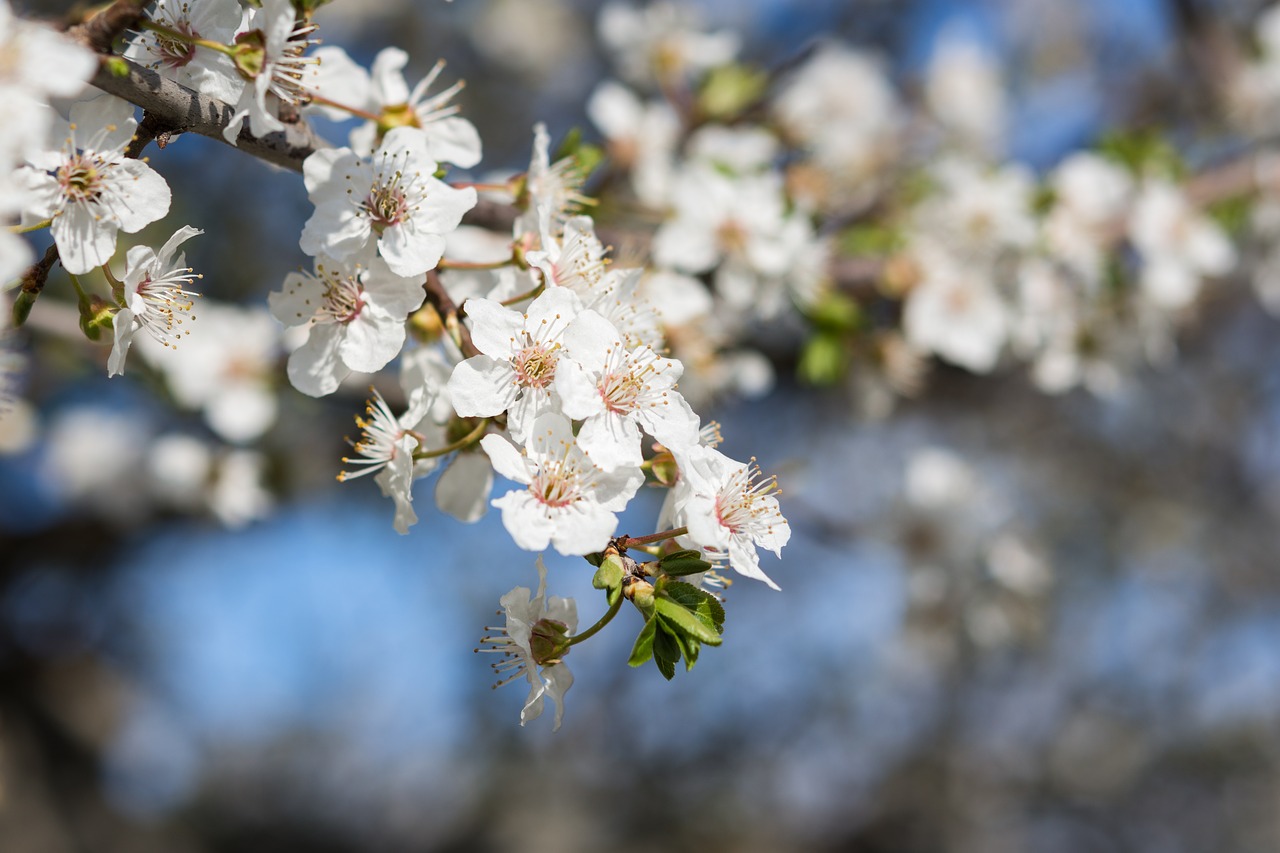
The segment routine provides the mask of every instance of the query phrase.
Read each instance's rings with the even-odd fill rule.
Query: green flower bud
[[[545,666],[558,663],[569,650],[569,644],[567,636],[568,628],[565,624],[556,620],[544,618],[535,623],[532,628],[530,638],[531,655],[538,665]]]
[[[255,79],[262,73],[266,63],[266,37],[262,30],[255,29],[251,31],[237,35],[231,58],[238,72],[246,79],[251,81]]]

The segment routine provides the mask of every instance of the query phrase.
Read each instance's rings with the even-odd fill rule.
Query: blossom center
[[[765,499],[777,490],[776,477],[760,479],[761,473],[753,460],[751,464],[743,466],[733,473],[716,495],[715,510],[717,521],[731,533],[735,535],[748,531],[767,531],[780,516],[775,501]]]
[[[513,360],[513,364],[519,384],[526,387],[545,388],[554,381],[558,359],[558,346],[549,347],[541,342],[533,342],[519,351]]]
[[[73,202],[91,202],[97,200],[103,192],[103,177],[98,159],[87,154],[79,153],[73,155],[57,170],[56,177],[64,197]]]
[[[391,183],[374,186],[362,205],[370,216],[372,227],[380,234],[388,227],[393,226],[407,219],[410,205],[406,196],[399,184],[398,172]]]
[[[582,495],[582,474],[575,460],[570,457],[556,461],[551,461],[543,465],[528,487],[530,491],[539,502],[554,508],[561,508],[576,502]]]
[[[158,34],[154,34],[156,52],[159,56],[159,63],[171,69],[182,67],[190,63],[195,56],[196,49],[194,43]],[[199,38],[200,34],[193,29],[189,21],[179,18],[162,22],[169,28],[192,38]]]
[[[317,320],[322,323],[327,322],[349,324],[359,316],[365,305],[364,288],[357,275],[341,275],[332,273],[323,269],[319,269],[325,283],[325,290],[323,296],[323,303],[317,313]]]

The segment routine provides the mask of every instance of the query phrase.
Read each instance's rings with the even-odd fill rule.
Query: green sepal
[[[671,582],[664,587],[664,591],[674,600],[700,617],[708,619],[717,632],[722,632],[725,616],[725,611],[720,601],[713,595],[691,584],[679,582]]]
[[[584,554],[584,559],[594,567],[598,567],[604,562],[604,554],[601,552],[597,552],[585,555]]]
[[[862,308],[855,300],[844,294],[836,291],[830,291],[822,296],[808,312],[808,317],[815,327],[826,331],[841,332],[853,331],[861,327],[864,321],[864,314]]]
[[[622,595],[622,583],[625,576],[625,572],[621,558],[614,554],[602,561],[593,577],[592,582],[593,587],[607,591],[607,600],[610,606],[614,605]]]
[[[694,550],[686,550],[673,553],[662,557],[658,563],[660,571],[666,575],[676,577],[700,573],[711,570],[712,564],[702,558],[701,552]]]
[[[657,627],[657,619],[649,619],[645,623],[634,644],[628,660],[629,667],[639,667],[645,663],[654,656],[654,644]]]
[[[19,290],[14,300],[12,307],[12,319],[14,328],[19,327],[26,322],[35,303],[38,297],[37,293],[24,290]]]
[[[233,64],[240,75],[247,80],[252,81],[262,74],[266,63],[266,35],[260,28],[239,34],[235,37],[231,57]]]
[[[315,9],[328,4],[332,0],[292,0],[292,4],[298,14],[309,20]]]
[[[685,605],[667,596],[655,597],[655,612],[673,629],[683,632],[708,645],[717,646],[721,644],[722,638],[709,615],[687,609]]]

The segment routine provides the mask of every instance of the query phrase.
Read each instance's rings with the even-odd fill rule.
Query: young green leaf
[[[650,619],[645,623],[634,644],[628,662],[631,667],[641,666],[653,656],[654,639],[657,628],[656,620]]]

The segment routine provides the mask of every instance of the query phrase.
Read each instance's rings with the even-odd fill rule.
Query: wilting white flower
[[[538,552],[552,545],[563,555],[581,555],[604,549],[618,524],[616,513],[624,508],[645,480],[639,467],[622,467],[608,473],[600,469],[575,442],[570,421],[561,414],[549,413],[534,421],[524,454],[500,435],[486,435],[480,443],[499,474],[523,486],[491,502],[502,510],[503,524],[519,547]]]
[[[428,150],[426,135],[417,128],[403,127],[391,130],[370,162],[359,157],[351,148],[320,149],[304,161],[304,182],[316,210],[304,227],[300,241],[303,252],[345,260],[365,253],[374,242],[387,266],[399,276],[418,276],[437,266],[446,246],[445,235],[457,228],[464,213],[476,205],[477,196],[474,188],[454,189],[433,176],[438,166]]]
[[[449,396],[460,417],[489,417],[508,412],[508,430],[517,441],[523,442],[535,418],[555,408],[554,384],[566,330],[582,310],[580,300],[567,288],[551,287],[534,300],[523,315],[489,299],[469,299],[464,306],[471,321],[472,339],[480,354],[458,364],[449,381]]]
[[[739,574],[763,581],[775,590],[779,588],[760,568],[756,547],[762,547],[778,555],[791,536],[789,524],[782,515],[775,495],[777,488],[775,477],[763,478],[756,462],[743,463],[733,460],[711,447],[696,445],[683,451],[676,451],[680,472],[673,509],[675,523],[688,528],[686,539],[705,551],[710,558],[727,561]]]
[[[136,34],[124,54],[126,58],[148,67],[189,87],[212,97],[231,102],[238,99],[245,85],[227,54],[143,29]],[[157,0],[149,16],[150,20],[187,36],[224,44],[232,42],[243,17],[240,5],[234,0]]]
[[[563,641],[577,629],[576,603],[572,598],[546,597],[546,568],[540,555],[536,561],[539,577],[538,592],[533,596],[527,587],[516,587],[501,598],[500,602],[506,615],[506,627],[485,629],[496,633],[482,637],[479,652],[500,653],[503,659],[491,666],[501,678],[494,688],[503,686],[524,676],[530,684],[530,691],[521,712],[521,726],[543,713],[544,697],[550,697],[556,706],[554,730],[558,730],[563,719],[565,693],[573,685],[573,676],[561,658],[568,650]]]
[[[175,349],[179,339],[191,333],[189,328],[182,328],[187,320],[196,320],[192,310],[197,294],[187,289],[199,276],[186,266],[184,254],[174,255],[179,245],[203,231],[185,225],[176,231],[157,253],[147,246],[134,246],[128,251],[124,278],[123,308],[114,315],[114,346],[108,362],[108,376],[123,374],[125,361],[134,335],[141,328],[161,344]]]
[[[308,70],[317,60],[303,55],[314,42],[305,37],[316,30],[315,24],[297,20],[294,7],[290,0],[262,0],[261,7],[251,12],[247,35],[256,37],[263,51],[260,67],[250,76],[241,65],[238,69],[247,82],[233,108],[235,112],[222,135],[233,146],[247,117],[252,134],[259,137],[285,128],[278,116],[280,102],[297,105],[305,101],[307,94],[305,86]],[[243,33],[239,40],[248,41]]]
[[[697,442],[698,418],[674,386],[684,368],[679,362],[662,357],[647,346],[630,351],[615,328],[593,311],[585,311],[565,336],[565,347],[569,358],[562,361],[555,380],[565,415],[583,422],[576,441],[595,463],[606,471],[642,464],[641,428],[669,448],[685,448]]]
[[[133,233],[168,214],[170,202],[170,189],[162,177],[142,161],[123,156],[136,128],[132,104],[113,96],[105,95],[72,106],[69,122],[58,122],[52,137],[58,141],[56,150],[44,151],[29,158],[30,165],[19,172],[15,180],[31,195],[23,220],[52,219],[51,231],[64,267],[72,274],[81,275],[108,262],[115,250],[118,231]]]
[[[405,322],[409,314],[420,306],[425,296],[420,281],[395,275],[381,258],[374,258],[367,267],[357,263],[341,263],[322,257],[315,262],[315,274],[292,273],[286,278],[283,290],[269,295],[269,306],[274,316],[287,326],[305,326],[310,332],[306,342],[290,355],[287,372],[293,386],[309,396],[322,396],[333,392],[352,371],[371,373],[380,370],[399,353],[406,339]]]
[[[1135,247],[1142,256],[1141,286],[1146,296],[1158,307],[1174,310],[1188,306],[1198,295],[1202,276],[1222,276],[1234,267],[1236,260],[1234,247],[1221,229],[1208,218],[1199,213],[1180,190],[1168,182],[1151,180],[1145,183],[1135,203],[1129,223],[1129,233]]]

